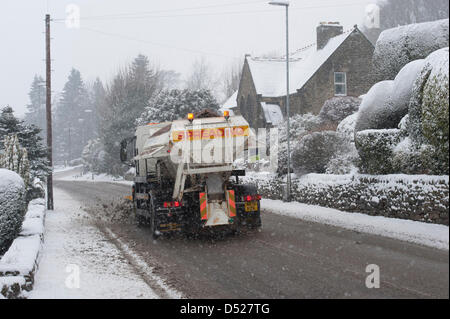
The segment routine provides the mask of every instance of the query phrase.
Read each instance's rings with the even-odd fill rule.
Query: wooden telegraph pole
[[[47,210],[54,210],[53,193],[53,180],[52,171],[53,167],[52,158],[52,123],[51,100],[51,61],[50,40],[51,42],[50,33],[50,15],[46,14],[45,20],[46,30],[46,111],[47,133],[47,142],[48,160],[51,170],[47,177]]]

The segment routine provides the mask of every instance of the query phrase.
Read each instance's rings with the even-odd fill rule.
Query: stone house
[[[374,46],[356,26],[344,33],[343,28],[339,23],[321,23],[317,28],[317,43],[298,50],[290,55],[290,106],[291,114],[302,114],[307,113],[318,114],[326,100],[335,96],[359,96],[366,93],[374,83],[370,75]],[[241,114],[247,119],[253,128],[271,127],[281,124],[286,116],[285,102],[286,98],[286,58],[259,58],[246,55],[238,91],[235,96],[235,103],[230,106],[236,114]]]

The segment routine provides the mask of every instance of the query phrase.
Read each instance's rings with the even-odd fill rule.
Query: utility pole
[[[52,171],[53,167],[52,156],[52,123],[51,100],[51,61],[50,40],[51,42],[50,33],[50,15],[46,14],[45,20],[46,32],[46,93],[46,111],[47,133],[47,145],[48,159],[49,165],[51,169],[47,177],[47,210],[54,210],[53,191],[53,178]]]

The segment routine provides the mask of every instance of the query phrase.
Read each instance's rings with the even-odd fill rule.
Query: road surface
[[[154,242],[148,228],[141,228],[132,223],[109,223],[107,227],[150,266],[171,286],[180,291],[188,298],[449,298],[449,252],[382,237],[365,234],[270,213],[262,211],[263,229],[238,235],[192,238],[180,236],[163,237]],[[111,201],[119,201],[131,191],[129,186],[110,183],[79,182],[55,180],[55,186],[68,193],[88,209],[102,204],[101,209],[109,210]],[[366,266],[370,264],[378,265],[380,270],[380,288],[366,288]]]

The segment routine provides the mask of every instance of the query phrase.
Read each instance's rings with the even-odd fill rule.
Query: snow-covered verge
[[[45,239],[33,290],[26,295],[27,299],[98,299],[139,298],[160,298],[153,289],[146,284],[134,267],[110,239],[106,237],[94,224],[87,213],[80,209],[80,203],[67,194],[55,187],[55,210],[46,212]]]
[[[293,180],[292,191],[292,199],[297,202],[342,210],[348,212],[363,213],[369,215],[413,220],[423,222],[449,225],[449,176],[411,175],[398,174],[394,175],[363,175],[359,174],[349,175],[308,174],[299,179]],[[277,200],[284,198],[285,181],[274,175],[262,174],[251,174],[245,177],[245,182],[256,184],[261,195],[266,198]]]
[[[298,218],[303,220],[335,226],[360,232],[388,237],[444,250],[449,250],[449,226],[430,224],[421,222],[376,216],[370,216],[358,213],[349,213],[334,209],[321,207],[298,203],[285,203],[279,200],[263,199],[261,205],[262,209],[278,214]]]
[[[20,234],[13,242],[7,251],[0,260],[0,296],[8,298],[23,298],[26,291],[30,291],[33,287],[35,274],[38,265],[40,250],[42,245],[44,232],[45,208],[45,201],[42,199],[35,199],[29,203],[28,210],[25,217]]]

